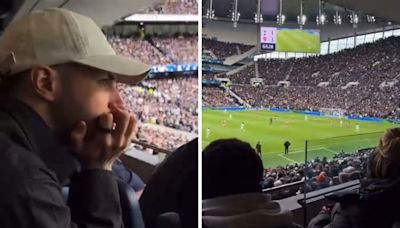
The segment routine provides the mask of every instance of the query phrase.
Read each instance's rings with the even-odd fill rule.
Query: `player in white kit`
[[[211,132],[210,128],[206,128],[206,138],[210,138],[209,137],[211,133]]]

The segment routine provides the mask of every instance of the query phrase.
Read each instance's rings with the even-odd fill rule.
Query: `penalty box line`
[[[339,153],[335,151],[327,148],[325,147],[319,147],[317,148],[309,149],[308,152],[318,150],[325,150],[329,152],[334,154],[338,154]],[[303,153],[306,151],[302,150],[297,150],[299,151],[290,152],[289,150],[289,154],[292,154]]]
[[[281,154],[278,154],[278,156],[282,157],[282,158],[287,160],[293,163],[300,163],[296,161],[286,157]]]
[[[335,154],[339,154],[333,150],[323,147],[319,148],[315,148],[308,151],[321,150],[325,150],[329,152]],[[292,163],[299,163],[299,162],[289,158],[281,154],[278,154],[278,156],[282,158],[291,162]],[[304,153],[304,151],[297,151],[293,152],[289,152],[289,154],[300,153]]]

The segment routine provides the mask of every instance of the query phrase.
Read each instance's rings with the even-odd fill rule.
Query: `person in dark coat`
[[[182,227],[197,227],[197,208],[198,187],[197,183],[198,159],[198,139],[196,138],[172,152],[158,167],[147,183],[146,187],[140,199],[140,205],[146,228],[150,228],[157,227],[157,221],[162,214],[173,212],[177,214],[177,226]]]
[[[291,144],[289,141],[285,141],[284,144],[285,152],[284,153],[285,155],[289,153],[289,148]]]
[[[291,212],[282,208],[278,202],[272,200],[271,195],[263,193],[261,184],[264,170],[261,158],[257,154],[250,144],[234,138],[229,139],[221,139],[211,142],[204,150],[202,154],[202,167],[203,165],[202,186],[202,221],[203,227],[212,228],[248,228],[252,227],[291,228],[297,227],[293,220],[293,216]]]
[[[258,141],[256,145],[256,151],[258,155],[262,158],[261,145],[259,141]]]
[[[3,33],[0,42],[0,209],[0,227],[13,228],[38,227],[42,228],[103,227],[118,228],[123,227],[120,201],[116,177],[111,172],[113,164],[131,140],[136,123],[135,119],[124,110],[123,103],[116,87],[116,81],[135,83],[143,78],[148,70],[147,66],[116,55],[103,33],[91,19],[64,9],[50,9],[41,11],[35,11],[12,23]],[[68,183],[70,187],[68,199],[68,205],[64,200],[61,187]]]
[[[145,187],[145,185],[142,179],[134,172],[126,166],[124,164],[120,159],[117,159],[114,163],[112,169],[113,174],[122,181],[128,184],[135,192],[135,196],[136,196],[138,200],[142,194]]]
[[[325,207],[323,211],[309,223],[309,228],[362,228],[391,228],[400,224],[400,214],[397,209],[400,202],[400,128],[393,128],[387,130],[381,139],[375,151],[370,155],[368,167],[367,179],[361,182],[360,189],[356,190],[338,192],[326,197],[331,201],[336,203],[332,210]]]

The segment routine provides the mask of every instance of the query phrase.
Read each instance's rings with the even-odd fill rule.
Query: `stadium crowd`
[[[160,125],[183,131],[181,134],[173,131],[166,131],[161,128],[139,128],[138,139],[143,142],[169,150],[175,149],[184,143],[188,142],[187,133],[192,133],[197,134],[198,130],[197,125],[197,118],[198,114],[197,105],[198,103],[197,98],[198,90],[197,77],[187,76],[179,76],[160,79],[148,79],[136,86],[131,86],[120,84],[118,86],[121,95],[124,100],[128,110],[136,115],[140,123],[148,123]],[[127,38],[111,37],[109,40],[116,52],[126,56],[134,58],[152,66],[171,64],[176,64],[197,63],[197,36],[180,36],[178,37],[149,37],[145,39],[135,38]]]
[[[400,91],[399,86],[381,88],[377,87],[359,86],[346,89],[335,87],[290,86],[286,88],[271,86],[263,86],[256,88],[250,85],[233,85],[232,90],[253,106],[258,107],[275,107],[288,108],[300,110],[312,110],[316,111],[326,107],[346,110],[347,115],[365,116],[385,118],[396,118],[396,110],[399,104],[397,95]]]
[[[203,71],[202,78],[202,79],[213,80],[215,79],[215,75],[217,74],[213,73],[204,73]]]
[[[188,132],[197,133],[197,117],[198,113],[197,106],[197,78],[191,77],[186,78],[153,79],[144,81],[143,86],[127,86],[120,84],[119,87],[121,94],[129,111],[137,115],[137,117],[140,122],[157,124],[169,127]]]
[[[197,0],[164,0],[164,1],[157,3],[153,6],[145,9],[138,13],[155,14],[177,14],[186,15],[188,14],[193,15],[197,15],[198,11],[198,4]]]
[[[192,139],[188,135],[183,132],[166,130],[161,130],[157,128],[153,128],[143,125],[138,127],[138,131],[136,136],[138,140],[144,143],[148,144],[167,150],[172,151],[184,144],[188,143]],[[149,152],[152,154],[154,151],[150,149]]]
[[[240,106],[236,103],[234,98],[227,94],[226,93],[222,87],[215,87],[203,86],[202,91],[202,102],[203,107],[225,107]]]
[[[203,38],[202,41],[203,49],[210,50],[214,53],[215,56],[220,59],[224,59],[229,56],[241,54],[251,49],[254,46],[237,43],[234,43],[218,41],[214,39],[207,38]]]
[[[359,82],[361,85],[378,86],[384,81],[389,81],[398,77],[400,57],[400,37],[389,37],[391,38],[382,39],[373,43],[367,43],[351,49],[346,49],[332,54],[300,58],[280,59],[258,59],[257,63],[259,71],[259,77],[264,78],[264,85],[277,85],[279,81],[286,80],[290,81],[290,86],[316,86],[322,82],[329,82],[329,87],[338,87],[345,86],[350,82]],[[229,77],[235,83],[249,83],[250,78],[255,77],[255,74],[247,74],[248,71],[255,66],[250,66],[237,74]],[[229,52],[223,48],[219,50]],[[216,45],[217,49],[221,45]]]
[[[312,191],[353,180],[360,179],[366,176],[368,158],[370,154],[374,149],[364,149],[366,150],[361,150],[354,154],[342,152],[336,155],[331,159],[329,160],[325,157],[321,159],[318,157],[304,164],[292,164],[284,166],[280,166],[275,168],[267,168],[264,172],[264,178],[262,184],[264,189],[270,188],[298,181],[304,181],[305,176],[307,180],[307,187],[306,191]],[[289,192],[285,193],[291,195],[298,193],[303,192],[303,186],[293,189]]]
[[[133,38],[126,38],[112,37],[108,39],[117,53],[140,60],[143,62],[152,66],[172,64],[182,64],[197,63],[197,36],[180,36],[178,37],[166,37],[162,38],[158,37],[151,37],[147,39]]]
[[[152,39],[155,44],[157,48],[161,49],[163,53],[165,53],[166,57],[170,59],[175,63],[178,64],[197,63],[198,48],[197,43],[197,36],[193,36],[185,37],[181,36],[176,38],[160,38],[156,37],[152,38]]]
[[[231,89],[251,105],[257,107],[276,107],[317,111],[323,108],[334,108],[346,110],[347,115],[367,116],[385,118],[397,118],[396,113],[400,103],[397,95],[400,90],[400,74],[400,37],[390,37],[373,43],[369,43],[335,53],[327,55],[285,60],[280,59],[258,60],[257,64],[260,77],[264,79],[264,85],[256,88],[250,85],[250,79],[256,76],[255,65],[251,65],[233,75],[227,76],[233,84]],[[289,81],[289,87],[278,86],[278,81]],[[322,82],[329,83],[324,86],[318,85]],[[347,85],[350,81],[358,85]],[[214,103],[225,103],[219,100]],[[224,97],[215,97],[215,99]]]

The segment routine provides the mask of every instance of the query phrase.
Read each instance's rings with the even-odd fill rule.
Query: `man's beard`
[[[77,103],[70,100],[65,99],[61,99],[51,104],[50,111],[54,121],[54,131],[61,140],[66,143],[70,144],[72,130],[76,127],[79,121],[84,121],[87,123],[93,122],[93,118],[90,117],[86,109]],[[69,96],[64,96],[67,97]]]

